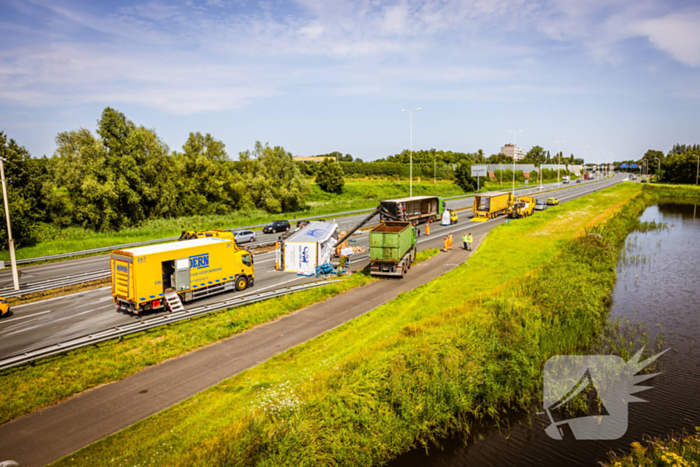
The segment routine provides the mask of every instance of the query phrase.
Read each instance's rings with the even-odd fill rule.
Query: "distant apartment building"
[[[507,144],[501,148],[500,153],[504,154],[514,159],[515,161],[519,161],[525,158],[526,153],[524,152],[523,148],[516,146],[513,144]]]

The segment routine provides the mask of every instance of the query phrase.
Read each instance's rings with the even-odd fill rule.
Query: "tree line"
[[[19,245],[31,244],[38,223],[45,222],[60,227],[77,226],[104,232],[137,225],[148,219],[195,215],[222,214],[241,209],[262,209],[273,213],[303,209],[305,198],[311,190],[308,180],[303,176],[291,154],[279,146],[271,147],[257,142],[253,149],[239,153],[240,164],[234,168],[222,142],[207,134],[191,132],[180,151],[171,151],[153,130],[134,124],[122,113],[108,107],[103,111],[95,134],[84,128],[60,133],[55,138],[57,147],[53,157],[32,158],[26,150],[4,134],[0,132],[0,156],[4,157],[13,235]],[[7,236],[3,209],[0,231],[0,247],[7,248]]]
[[[695,184],[697,175],[698,159],[696,156],[700,156],[700,145],[674,144],[670,150],[665,155],[662,151],[649,149],[644,155],[641,160],[616,162],[615,165],[619,167],[621,163],[644,165],[645,171],[648,166],[648,173],[657,175],[657,181],[666,183],[683,184]]]

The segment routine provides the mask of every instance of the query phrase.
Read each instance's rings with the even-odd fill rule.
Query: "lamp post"
[[[698,176],[700,173],[700,156],[698,155],[694,155],[694,158],[695,156],[697,160],[696,175],[696,187],[698,184]]]
[[[509,129],[509,133],[513,133],[514,137],[513,159],[513,185],[512,192],[513,200],[515,199],[514,195],[515,179],[515,153],[517,146],[517,134],[518,132],[522,132],[522,130],[518,130],[517,132]]]
[[[410,117],[410,195],[408,196],[412,197],[412,183],[413,179],[412,174],[412,113],[416,111],[420,111],[421,109],[422,108],[418,108],[413,111],[403,110],[402,108],[402,112],[406,112],[409,113]]]
[[[436,185],[436,153],[434,153],[434,185]]]
[[[656,157],[655,158],[658,162],[657,175],[656,173],[657,177],[657,183],[658,181],[658,175],[660,171],[660,165],[661,161],[660,158]]]
[[[567,141],[563,140],[561,142],[559,141],[555,141],[555,143],[558,143],[559,152],[558,153],[557,173],[557,177],[558,181],[557,184],[557,188],[561,187],[560,186],[560,168],[561,148],[561,144]]]
[[[12,273],[13,283],[14,290],[19,290],[19,281],[14,248],[14,241],[12,236],[10,215],[4,170],[4,163],[7,159],[0,157],[0,179],[1,179],[7,225],[8,245],[10,253]]]

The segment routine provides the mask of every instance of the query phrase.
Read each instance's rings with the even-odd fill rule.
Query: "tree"
[[[644,155],[642,159],[647,161],[650,173],[657,173],[659,166],[659,159],[663,163],[666,157],[662,151],[654,150],[649,149]]]
[[[467,163],[460,163],[457,167],[455,171],[455,182],[460,188],[466,192],[475,192],[477,189],[477,180],[471,176],[471,165]]]
[[[31,244],[34,240],[37,221],[42,220],[37,208],[40,204],[42,174],[37,170],[38,166],[24,147],[20,147],[13,139],[8,139],[4,133],[0,131],[0,157],[4,158],[4,169],[6,181],[8,201],[13,237],[16,246]],[[0,219],[0,248],[8,249],[7,223],[5,217],[4,200],[0,199],[0,203],[2,203]]]
[[[530,162],[534,164],[539,165],[547,161],[547,155],[542,147],[538,146],[533,146],[526,155],[526,157]]]
[[[175,186],[179,183],[173,158],[168,155],[168,148],[153,131],[134,124],[118,111],[106,107],[98,124],[98,138],[85,128],[61,133],[56,137],[57,149],[48,164],[48,179],[43,188],[48,213],[56,223],[63,226],[78,225],[100,231],[111,231],[138,224],[147,218],[178,214],[174,209],[178,202]]]
[[[342,169],[337,162],[330,158],[326,158],[319,164],[315,180],[321,190],[330,193],[341,193],[344,185],[344,174]]]
[[[252,152],[255,159],[251,179],[246,180],[247,195],[253,207],[275,213],[295,211],[302,209],[305,202],[305,198],[311,191],[308,183],[301,173],[298,165],[294,162],[292,154],[287,152],[280,146],[270,147],[267,143],[264,147],[258,140]]]
[[[513,162],[513,158],[505,154],[501,153],[497,154],[496,154],[489,156],[489,158],[485,161],[489,164],[512,164]]]

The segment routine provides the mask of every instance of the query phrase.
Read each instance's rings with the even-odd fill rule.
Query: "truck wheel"
[[[236,279],[235,287],[237,291],[241,291],[246,289],[248,285],[248,281],[247,277],[243,276],[240,276],[240,277]]]

